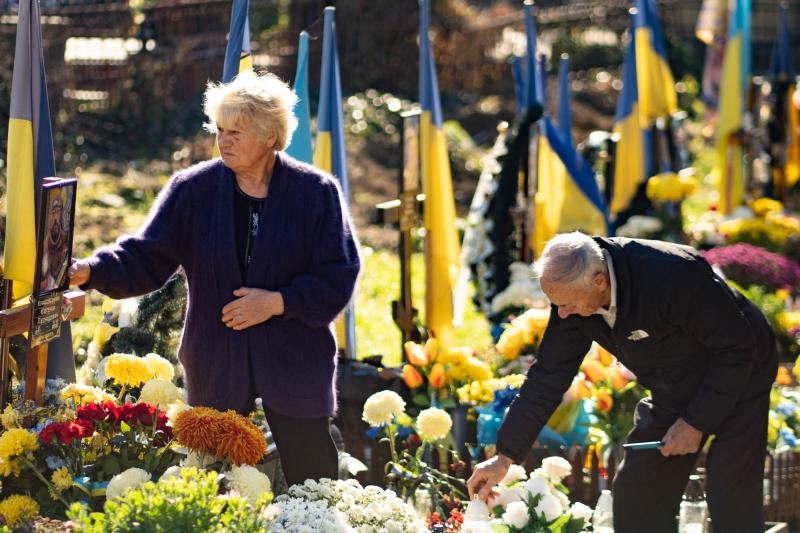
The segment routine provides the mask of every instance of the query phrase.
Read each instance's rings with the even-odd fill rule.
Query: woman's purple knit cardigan
[[[281,152],[277,159],[246,279],[240,273],[234,236],[232,171],[218,159],[198,164],[173,176],[160,194],[140,232],[97,251],[90,259],[91,281],[83,287],[94,288],[116,299],[144,294],[159,288],[181,266],[188,280],[188,309],[178,356],[186,369],[185,381],[190,405],[247,411],[252,405],[250,382],[269,408],[288,416],[313,417],[332,415],[336,408],[336,342],[330,325],[351,299],[360,269],[358,244],[336,179],[296,160]],[[223,306],[234,299],[233,291],[240,287],[261,288],[282,293],[286,312],[240,332],[227,328],[221,320]]]

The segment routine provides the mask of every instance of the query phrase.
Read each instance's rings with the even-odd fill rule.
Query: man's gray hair
[[[557,235],[548,241],[540,257],[534,264],[534,271],[537,278],[546,277],[548,281],[562,285],[570,285],[580,283],[589,283],[595,273],[605,273],[607,269],[602,249],[596,241],[587,235],[576,231]]]

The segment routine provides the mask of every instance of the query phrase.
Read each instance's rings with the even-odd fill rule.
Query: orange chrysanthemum
[[[266,440],[261,430],[245,417],[230,410],[225,413],[221,413],[220,424],[222,428],[216,447],[215,454],[218,458],[227,458],[232,465],[254,465],[266,454]]]
[[[220,435],[227,431],[223,426],[221,413],[213,408],[203,407],[196,407],[180,412],[173,422],[173,432],[178,443],[198,452],[215,454]]]

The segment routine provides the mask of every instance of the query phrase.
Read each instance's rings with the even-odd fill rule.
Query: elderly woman
[[[297,124],[292,110],[298,98],[286,84],[271,74],[242,73],[229,84],[208,84],[204,109],[210,121],[206,129],[217,134],[221,157],[194,166],[173,176],[160,194],[142,229],[135,236],[126,236],[83,260],[74,261],[69,273],[73,285],[96,289],[116,299],[144,294],[159,288],[179,267],[185,271],[188,285],[188,308],[179,351],[190,405],[250,413],[256,397],[261,397],[289,484],[325,477],[336,479],[338,470],[336,449],[330,434],[330,417],[335,411],[336,344],[330,324],[351,300],[360,267],[358,244],[336,180],[330,176],[283,153]]]

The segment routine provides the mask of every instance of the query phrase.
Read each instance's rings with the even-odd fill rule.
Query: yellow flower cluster
[[[51,477],[51,481],[56,490],[60,492],[67,490],[72,487],[73,483],[73,478],[66,466],[61,467],[54,471]]]
[[[416,430],[420,438],[424,442],[431,442],[439,440],[445,437],[449,432],[452,426],[452,420],[449,414],[445,410],[435,407],[431,407],[420,412],[417,418],[416,425]]]
[[[5,429],[9,429],[15,427],[19,427],[21,419],[19,413],[15,410],[11,404],[8,404],[0,416],[0,421]]]
[[[755,243],[773,250],[773,251],[784,250],[800,239],[800,219],[784,215],[778,212],[767,213],[766,218],[754,218],[746,219],[740,218],[724,221],[719,224],[719,231],[729,242],[746,242]]]
[[[660,202],[679,202],[695,191],[698,184],[697,180],[693,175],[685,174],[677,174],[674,172],[664,172],[649,178],[647,182],[646,189],[647,197],[653,201]]]
[[[71,400],[76,407],[83,405],[94,403],[101,403],[104,401],[114,401],[114,397],[101,388],[77,383],[69,383],[60,391],[59,395],[62,400]]]
[[[765,217],[769,214],[775,212],[780,213],[783,209],[783,204],[780,202],[771,198],[761,197],[752,201],[751,208],[757,217]]]
[[[139,357],[133,354],[116,353],[109,356],[106,363],[106,376],[122,386],[137,387],[151,379],[158,379],[171,380],[174,375],[174,368],[170,362],[157,354],[148,354],[144,357]]]
[[[183,411],[177,415],[173,423],[173,429],[177,442],[194,451],[211,454],[221,460],[226,459],[233,465],[255,464],[266,454],[266,440],[261,430],[245,417],[230,410],[224,413],[208,407],[195,407]]]
[[[524,374],[513,374],[499,378],[495,378],[482,381],[473,381],[457,389],[459,402],[463,404],[483,405],[488,404],[494,401],[494,395],[495,391],[507,389],[507,387],[516,388],[520,388],[525,379]]]
[[[23,460],[32,458],[32,452],[38,449],[38,443],[36,435],[22,428],[10,428],[0,436],[0,476],[7,477],[12,474],[16,476],[20,474],[23,464]]]
[[[6,525],[10,528],[14,529],[35,518],[39,513],[39,505],[31,497],[23,495],[16,494],[10,496],[2,501],[0,501],[0,516],[2,516]]]
[[[543,336],[550,316],[550,307],[544,308],[531,308],[521,315],[513,319],[500,336],[495,347],[505,360],[510,361],[518,358],[525,347],[531,347],[535,349]]]

